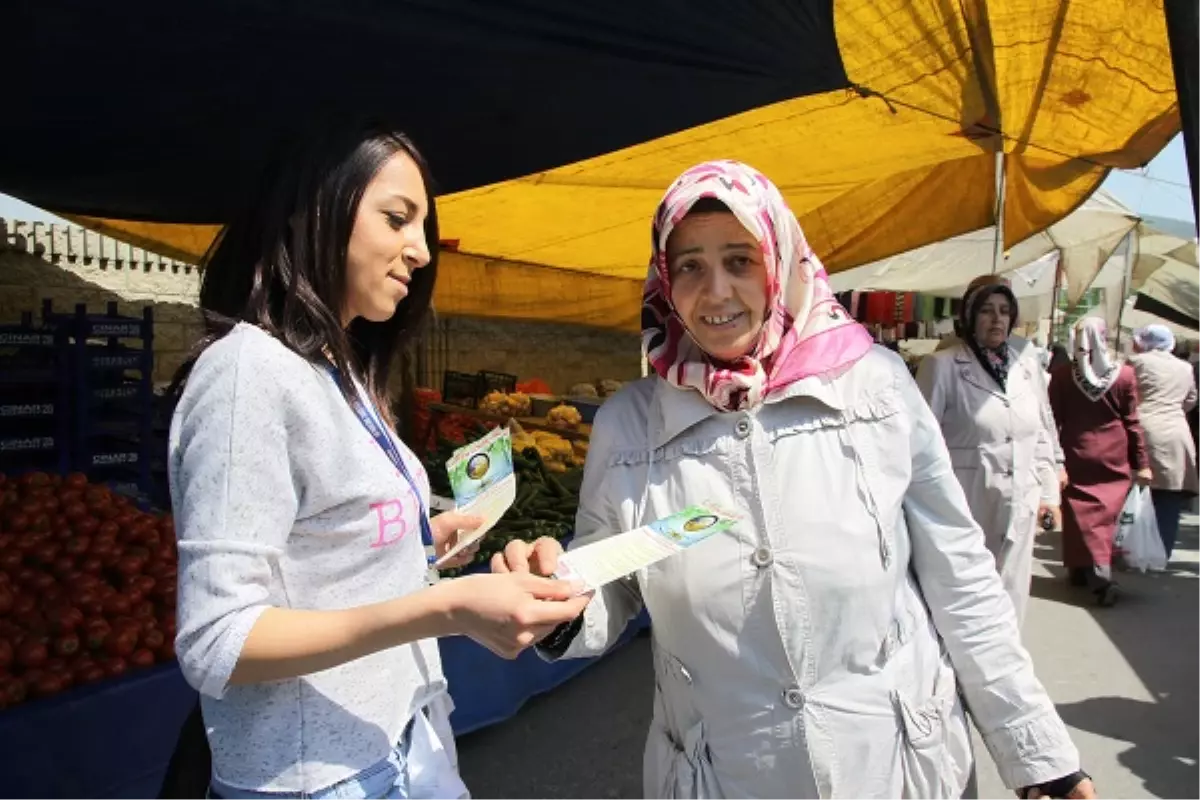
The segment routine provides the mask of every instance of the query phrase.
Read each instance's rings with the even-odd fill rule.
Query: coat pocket
[[[902,798],[961,798],[974,766],[965,715],[957,694],[954,670],[943,660],[939,667],[931,696],[914,701],[898,691],[892,694],[902,723],[903,737],[901,742]]]
[[[674,657],[656,647],[656,687],[653,713],[644,759],[644,791],[646,797],[669,798],[718,798],[723,796],[717,784],[706,740],[703,720],[696,711],[691,696],[691,673]]]

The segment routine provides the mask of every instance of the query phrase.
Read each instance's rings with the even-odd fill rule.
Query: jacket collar
[[[698,391],[678,388],[659,378],[655,382],[655,388],[651,406],[650,416],[653,426],[651,433],[651,444],[656,449],[664,446],[691,428],[714,416],[723,415],[736,418],[748,412],[722,412],[713,407]],[[769,396],[763,404],[768,405],[808,396],[835,411],[845,411],[845,402],[835,378],[812,376],[795,382],[782,391]]]
[[[1009,368],[1007,389],[1001,389],[994,378],[987,371],[965,341],[960,342],[954,352],[954,359],[958,368],[957,373],[960,378],[975,387],[999,397],[1010,399],[1020,396],[1029,389],[1031,380],[1029,363],[1015,347],[1011,338],[1006,345],[1009,353]]]

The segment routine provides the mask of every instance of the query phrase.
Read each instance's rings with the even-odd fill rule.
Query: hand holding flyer
[[[513,466],[510,432],[505,428],[496,428],[478,441],[457,450],[446,465],[457,511],[482,517],[484,521],[479,527],[459,539],[433,566],[439,567],[467,547],[483,538],[514,502],[516,494],[516,481]]]
[[[610,537],[566,553],[560,556],[554,577],[565,580],[578,580],[586,586],[580,593],[597,590],[604,585],[689,548],[718,533],[729,530],[737,521],[736,517],[708,506],[696,505],[639,528]]]

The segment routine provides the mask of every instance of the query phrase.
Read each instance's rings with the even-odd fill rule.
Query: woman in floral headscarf
[[[1070,481],[1063,493],[1063,562],[1074,585],[1091,588],[1101,605],[1113,605],[1119,596],[1111,571],[1113,537],[1119,516],[1134,477],[1145,486],[1151,478],[1138,411],[1137,383],[1131,366],[1121,364],[1110,354],[1106,340],[1106,323],[1101,318],[1087,317],[1077,322],[1074,339],[1075,361],[1058,367],[1051,377],[1050,396]]]
[[[653,254],[643,308],[644,343],[655,373],[608,400],[596,417],[573,546],[587,545],[704,502],[731,510],[740,518],[733,528],[598,591],[583,616],[553,633],[539,648],[547,658],[596,655],[613,642],[644,605],[654,619],[656,698],[644,765],[647,797],[959,797],[968,786],[973,767],[961,688],[1006,782],[1014,788],[1045,784],[1047,794],[1092,796],[1075,749],[1019,642],[1015,616],[958,485],[935,422],[899,356],[872,345],[868,334],[835,303],[823,269],[777,189],[757,171],[736,162],[712,162],[690,169],[670,187],[652,223]],[[493,570],[554,572],[561,547],[544,538],[531,545],[516,541],[493,560]]]

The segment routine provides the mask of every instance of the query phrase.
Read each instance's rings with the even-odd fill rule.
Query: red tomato
[[[156,652],[157,659],[161,662],[169,661],[175,658],[174,640],[167,640]]]
[[[80,650],[81,644],[78,636],[73,633],[66,633],[57,638],[54,643],[54,652],[61,657],[68,658],[77,654]]]
[[[32,611],[36,608],[36,599],[32,594],[20,593],[15,596],[12,608],[11,616],[15,618],[22,614],[26,614]]]
[[[10,707],[21,704],[26,698],[27,689],[23,681],[19,679],[8,677],[0,678],[0,703],[6,707]]]
[[[157,583],[156,579],[152,576],[143,574],[134,576],[128,583],[128,587],[136,590],[144,596],[153,592],[156,587]]]
[[[30,530],[37,531],[47,531],[51,528],[52,520],[49,514],[41,513],[32,517],[30,523]]]
[[[58,675],[46,673],[40,676],[31,686],[31,692],[34,696],[41,697],[48,697],[61,692],[64,688],[64,683],[62,677]]]
[[[88,481],[86,475],[78,472],[74,472],[67,475],[64,480],[64,485],[73,489],[83,489],[88,487]]]
[[[97,683],[106,677],[105,669],[99,665],[91,664],[90,665],[76,669],[75,674],[75,682],[77,685]]]
[[[10,549],[0,553],[0,569],[10,572],[19,568],[23,561],[23,557],[22,552],[18,549]]]
[[[45,664],[48,658],[47,648],[39,642],[31,640],[25,640],[17,649],[15,655],[16,662],[27,669],[38,668]]]
[[[123,675],[127,672],[128,666],[126,660],[121,657],[111,657],[104,660],[103,665],[106,672],[109,677],[117,677]]]
[[[62,683],[64,689],[70,688],[74,682],[74,677],[73,670],[64,659],[56,658],[49,661],[46,668],[46,672],[59,678]]]
[[[0,585],[0,617],[11,613],[14,605],[14,595],[11,589],[6,585]]]
[[[37,593],[44,593],[48,590],[57,586],[57,583],[52,575],[41,572],[37,572],[29,584]]]
[[[91,650],[99,650],[104,648],[108,637],[110,636],[112,630],[110,624],[106,621],[102,619],[93,619],[85,623],[85,637],[87,646]]]
[[[97,531],[97,537],[104,538],[115,540],[120,532],[120,528],[117,523],[111,520],[108,520],[99,524]]]
[[[20,487],[24,489],[34,489],[48,486],[51,484],[50,477],[47,473],[39,471],[32,471],[20,476],[17,481]]]
[[[47,620],[53,630],[60,633],[73,632],[84,625],[84,614],[79,609],[69,605],[62,605],[49,609],[46,613]]]
[[[130,604],[128,598],[119,594],[114,594],[107,598],[104,602],[105,613],[113,617],[123,616],[129,614],[130,610]]]
[[[163,632],[164,636],[169,642],[173,642],[176,636],[177,630],[177,625],[175,617],[173,614],[160,615],[158,622],[158,628]]]
[[[135,630],[126,629],[120,630],[109,636],[105,644],[105,651],[111,656],[119,656],[123,657],[128,656],[136,649],[138,642],[138,634]]]
[[[154,603],[149,601],[142,601],[135,606],[132,610],[134,617],[140,619],[149,619],[153,620],[156,610]]]
[[[130,659],[131,665],[137,667],[146,667],[153,666],[155,662],[155,653],[148,649],[139,649],[134,651]]]
[[[64,543],[64,551],[68,554],[74,557],[82,557],[88,550],[90,546],[91,540],[89,536],[80,534],[75,534]]]
[[[76,521],[73,526],[76,533],[85,536],[90,536],[98,532],[100,521],[94,517],[90,516],[86,516]]]
[[[14,648],[11,642],[6,639],[0,639],[0,671],[6,671],[10,667],[14,660],[15,655]]]
[[[52,565],[58,558],[62,548],[59,544],[52,542],[46,542],[39,545],[31,551],[30,555],[34,562],[43,565]]]
[[[80,562],[80,568],[84,573],[94,575],[98,574],[104,568],[101,560],[91,553]]]
[[[159,630],[155,628],[148,631],[144,632],[141,638],[141,645],[145,648],[156,651],[160,649],[166,641],[164,634]]]
[[[88,510],[86,505],[81,502],[73,502],[63,506],[63,515],[72,522],[76,522],[88,516]]]
[[[60,506],[59,498],[55,494],[50,494],[42,498],[41,503],[43,511],[52,516],[59,510]]]
[[[128,578],[135,576],[140,574],[146,563],[146,559],[134,554],[128,554],[120,557],[117,562],[116,568],[119,573]]]
[[[64,487],[58,492],[60,504],[64,506],[74,503],[83,503],[84,496],[82,490],[78,488]]]
[[[61,580],[77,571],[75,559],[69,555],[60,555],[53,564],[53,573]]]

